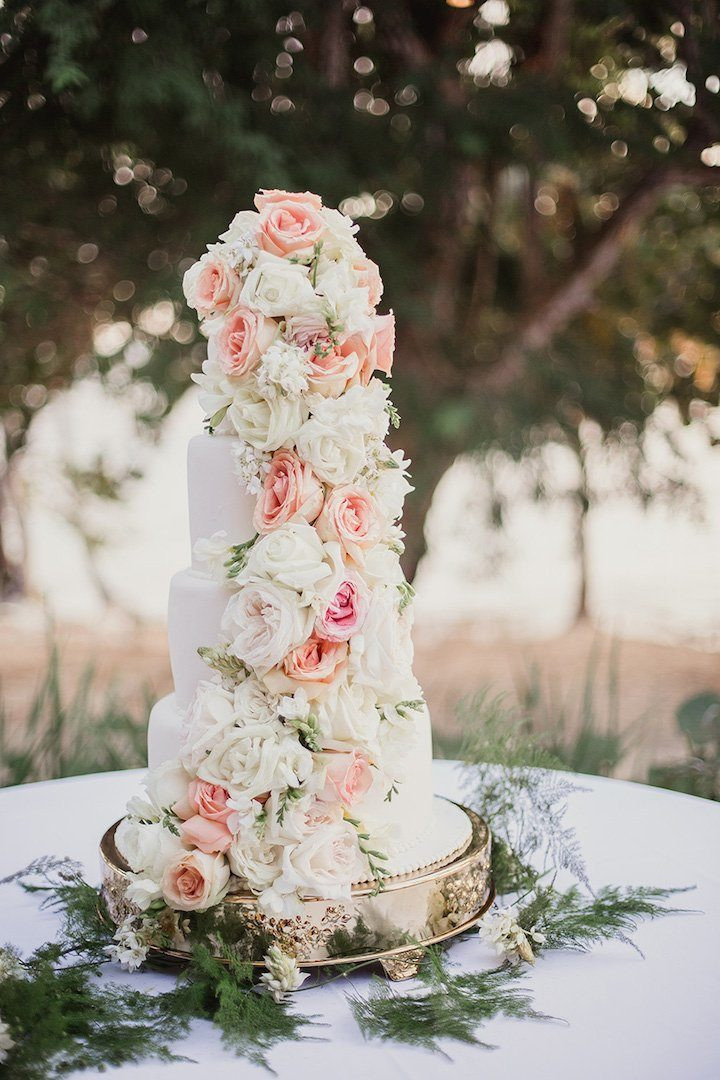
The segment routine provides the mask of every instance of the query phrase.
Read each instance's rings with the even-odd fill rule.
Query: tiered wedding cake
[[[188,477],[192,566],[172,578],[168,630],[175,692],[157,703],[150,717],[147,796],[133,799],[115,838],[134,875],[127,897],[142,909],[162,903],[175,910],[204,910],[235,888],[250,886],[266,913],[289,915],[308,897],[347,897],[353,883],[403,874],[447,858],[468,843],[471,825],[456,806],[432,797],[430,719],[412,670],[411,589],[400,570],[402,504],[409,487],[404,456],[384,445],[389,425],[399,421],[384,380],[392,368],[394,317],[375,313],[383,290],[377,266],[360,249],[352,222],[311,194],[264,191],[185,275],[184,290],[208,340],[208,358],[198,379],[208,432],[189,442]]]

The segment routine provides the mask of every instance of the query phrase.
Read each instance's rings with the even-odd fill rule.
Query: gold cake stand
[[[466,846],[443,861],[409,874],[388,878],[380,892],[372,882],[354,885],[347,900],[304,899],[302,914],[284,918],[270,917],[260,910],[255,894],[240,888],[228,894],[217,908],[218,934],[238,955],[261,968],[269,944],[276,943],[304,969],[378,961],[391,981],[411,978],[417,973],[426,947],[449,939],[472,928],[492,904],[495,895],[491,877],[491,835],[488,826],[472,809],[462,806],[472,825],[472,837]],[[107,830],[100,844],[102,893],[110,917],[117,926],[129,914],[138,912],[125,898],[130,870],[114,844],[118,822]],[[147,959],[157,966],[174,966],[187,961],[191,947],[192,915],[184,927],[182,912],[180,930],[175,924],[163,944],[151,947]]]

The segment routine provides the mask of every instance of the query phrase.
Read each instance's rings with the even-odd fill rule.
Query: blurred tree
[[[457,0],[385,0],[374,9],[354,0],[305,0],[296,12],[273,0],[6,0],[0,15],[2,234],[3,351],[0,384],[6,463],[23,445],[31,418],[54,391],[95,372],[114,390],[136,394],[138,417],[152,425],[170,409],[203,351],[180,300],[181,271],[260,186],[315,189],[361,222],[363,244],[381,265],[399,328],[395,395],[404,418],[400,439],[413,459],[416,491],[407,511],[407,568],[411,574],[423,549],[422,524],[435,484],[455,455],[499,446],[520,458],[548,437],[562,440],[582,454],[580,424],[592,419],[604,437],[619,437],[641,449],[643,428],[660,399],[674,397],[685,419],[717,400],[720,262],[720,116],[720,46],[716,0],[644,0],[619,5],[608,0],[491,0],[465,7]],[[17,572],[0,562],[2,587],[11,588]]]

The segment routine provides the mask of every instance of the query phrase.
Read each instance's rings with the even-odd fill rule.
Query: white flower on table
[[[299,968],[295,959],[282,951],[278,945],[274,944],[269,947],[268,952],[264,958],[267,969],[260,977],[261,989],[272,996],[277,1003],[281,1002],[287,993],[299,989],[308,977],[308,973],[303,973]]]
[[[11,1037],[9,1025],[0,1017],[0,1063],[5,1062],[15,1044],[15,1040]]]
[[[513,905],[503,909],[496,909],[481,922],[479,932],[481,938],[494,948],[498,954],[514,962],[522,960],[530,964],[535,964],[534,945],[543,945],[546,936],[533,926],[527,932],[519,925],[517,909]]]
[[[140,919],[133,915],[128,915],[117,929],[114,935],[114,944],[106,946],[104,950],[110,959],[130,972],[137,970],[146,959],[149,947],[147,929],[150,924],[148,920]]]

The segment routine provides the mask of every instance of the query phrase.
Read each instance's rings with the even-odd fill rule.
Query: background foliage
[[[686,419],[717,401],[719,239],[719,26],[715,0],[617,4],[563,0],[495,0],[461,9],[436,0],[385,0],[374,9],[353,0],[306,0],[292,13],[279,0],[7,0],[0,14],[0,73],[2,299],[0,395],[6,461],[1,494],[8,500],[13,456],[22,449],[32,417],[56,390],[97,371],[112,390],[132,395],[140,422],[155,426],[186,387],[203,349],[180,298],[180,273],[259,187],[311,188],[358,219],[368,252],[380,263],[399,326],[396,398],[405,419],[400,437],[414,461],[416,492],[407,512],[409,573],[422,551],[422,521],[438,478],[457,454],[500,446],[515,456],[533,455],[550,436],[574,448],[581,466],[576,497],[580,520],[593,495],[583,468],[587,427],[626,447],[630,486],[645,499],[667,483],[642,473],[643,429],[660,399],[672,397]],[[5,559],[1,570],[6,593],[20,585],[18,569]]]

